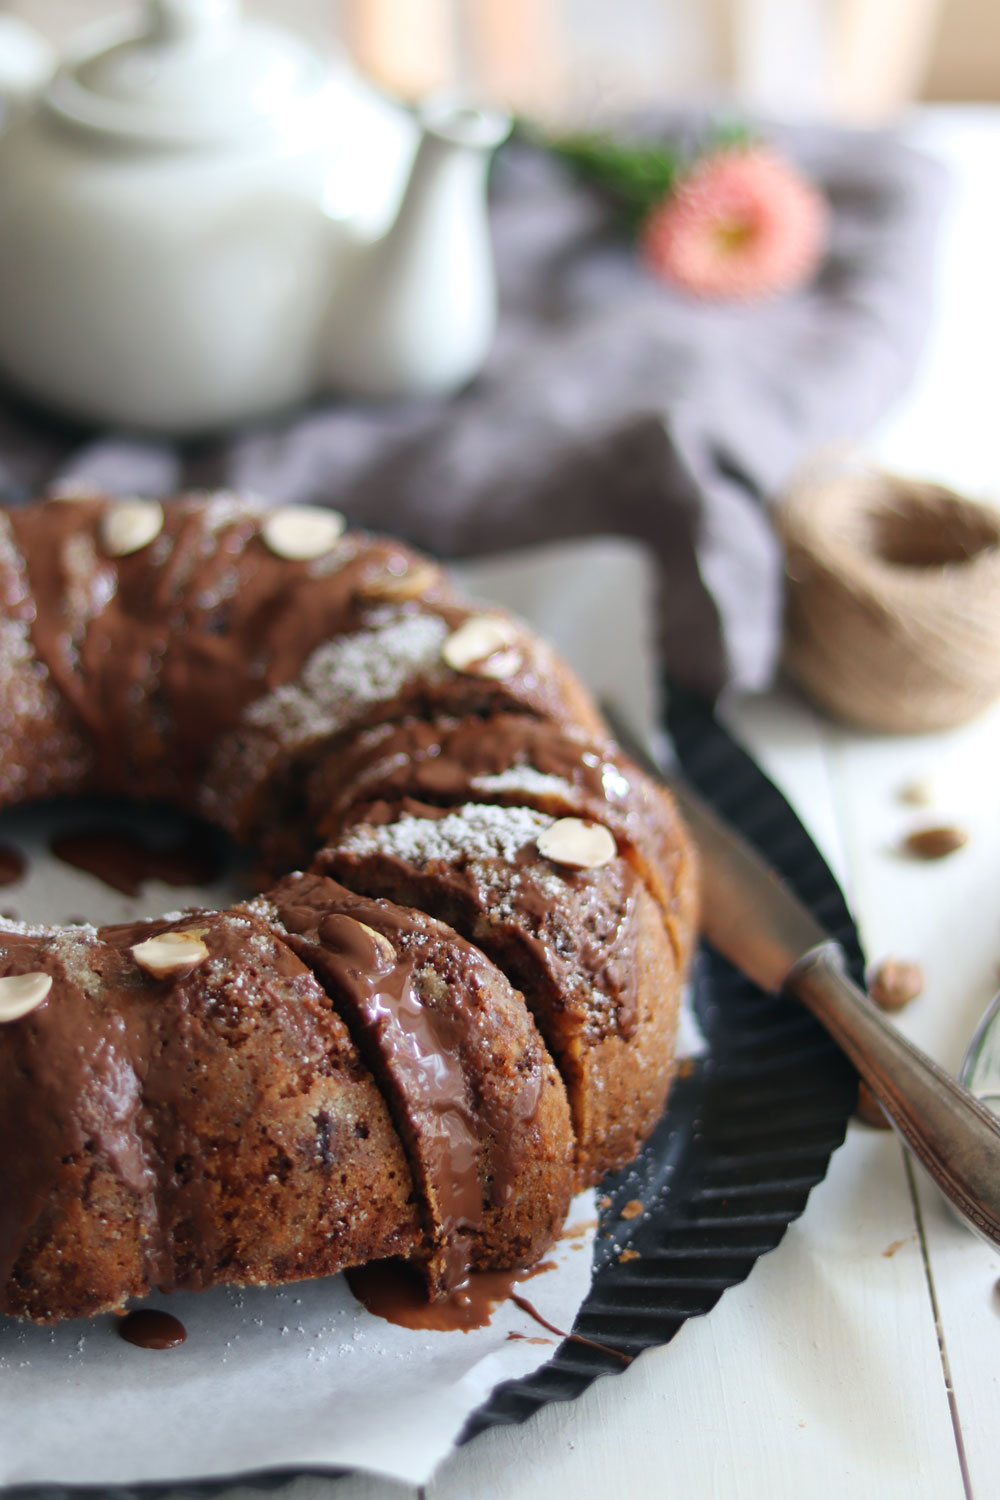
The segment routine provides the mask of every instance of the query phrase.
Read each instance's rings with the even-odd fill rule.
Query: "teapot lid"
[[[66,60],[47,90],[46,105],[70,123],[148,143],[180,145],[235,142],[281,131],[322,93],[328,69],[307,44],[277,26],[241,20],[239,0],[146,0],[141,26],[100,28],[87,47]]]

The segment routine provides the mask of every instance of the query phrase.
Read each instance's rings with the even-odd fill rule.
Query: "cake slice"
[[[693,851],[669,791],[654,782],[611,741],[542,719],[510,712],[489,717],[414,719],[372,727],[323,756],[309,784],[310,823],[328,843],[351,819],[354,806],[408,798],[446,808],[473,802],[523,806],[561,818],[570,817],[603,824],[613,832],[620,853],[632,863],[657,902],[680,968],[686,970],[695,922],[696,886]]]
[[[183,918],[99,929],[2,928],[2,975],[35,974],[52,980],[47,995],[31,1013],[0,1027],[0,1057],[5,1083],[0,1102],[0,1272],[0,1311],[45,1322],[111,1310],[154,1288],[203,1288],[222,1282],[271,1284],[323,1275],[378,1257],[422,1255],[427,1241],[409,1163],[380,1091],[314,975],[259,917],[237,912],[188,912]]]
[[[548,645],[521,623],[495,609],[484,613],[454,600],[421,597],[413,600],[365,605],[354,627],[322,644],[308,656],[297,676],[248,704],[236,728],[221,738],[205,776],[198,809],[243,841],[258,840],[289,822],[300,839],[309,826],[302,791],[311,767],[342,737],[374,724],[446,714],[482,716],[515,709],[562,723],[581,723],[596,733],[602,721],[587,693]]]
[[[480,951],[423,913],[356,896],[328,878],[293,874],[252,907],[271,922],[322,983],[382,1089],[408,1151],[424,1209],[430,1247],[420,1258],[432,1295],[463,1282],[470,1269],[519,1267],[532,1264],[557,1235],[570,1201],[573,1140],[564,1088],[520,996]]]
[[[682,973],[654,900],[605,825],[560,818],[525,807],[469,803],[451,810],[407,800],[355,809],[355,821],[317,855],[316,866],[357,891],[427,911],[483,950],[522,992],[566,1085],[577,1143],[577,1182],[587,1184],[629,1161],[660,1115],[669,1082]]]

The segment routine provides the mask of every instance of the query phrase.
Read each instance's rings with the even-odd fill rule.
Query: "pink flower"
[[[790,165],[764,146],[728,148],[699,162],[679,180],[673,193],[650,211],[640,229],[639,241],[642,258],[654,272],[702,298],[752,299],[790,290],[810,280],[819,265],[826,239],[828,216],[825,198]]]

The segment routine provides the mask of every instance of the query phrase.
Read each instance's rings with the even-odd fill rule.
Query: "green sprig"
[[[619,140],[606,133],[585,133],[545,137],[522,130],[522,134],[544,145],[557,157],[566,163],[578,180],[589,183],[613,199],[631,228],[635,229],[653,207],[673,191],[679,178],[701,157],[749,145],[753,139],[751,132],[738,123],[721,123],[712,127],[697,150],[685,152],[670,142],[637,143]]]
[[[641,146],[623,143],[604,135],[577,135],[552,139],[548,144],[553,153],[567,164],[578,179],[591,184],[614,199],[631,225],[637,226],[653,206],[669,194],[687,164],[681,152],[666,143]]]

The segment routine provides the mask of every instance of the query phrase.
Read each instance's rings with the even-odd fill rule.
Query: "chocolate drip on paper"
[[[160,1351],[174,1348],[186,1341],[187,1333],[183,1325],[174,1315],[151,1309],[140,1309],[131,1312],[122,1318],[118,1326],[119,1336],[125,1341],[143,1349]]]
[[[112,888],[133,897],[138,895],[147,881],[154,880],[173,886],[195,886],[212,882],[219,874],[220,862],[213,848],[212,841],[205,833],[193,833],[181,842],[165,847],[156,847],[140,836],[117,829],[96,828],[57,836],[51,843],[52,852],[62,861],[95,877]]]

